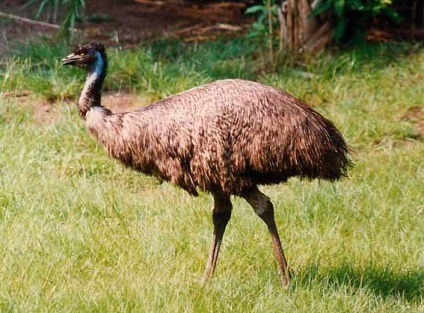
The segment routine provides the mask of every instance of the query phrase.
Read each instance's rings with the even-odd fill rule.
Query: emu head
[[[61,60],[63,65],[70,65],[79,67],[89,71],[103,70],[103,68],[106,63],[107,57],[105,51],[105,47],[101,44],[93,43],[83,45],[78,45],[73,51],[73,52]]]

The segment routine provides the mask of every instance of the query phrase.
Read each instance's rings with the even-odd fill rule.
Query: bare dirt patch
[[[238,35],[246,30],[253,17],[244,15],[246,5],[242,3],[210,4],[203,1],[198,5],[183,2],[176,4],[155,1],[113,0],[104,0],[100,1],[86,1],[86,21],[77,23],[76,28],[81,31],[77,36],[77,41],[101,41],[109,46],[118,45],[126,47],[134,45],[144,40],[155,40],[163,38],[181,38],[185,40],[204,40],[227,35]],[[26,22],[2,17],[0,21],[0,59],[13,43],[34,40],[44,35],[52,35],[57,29],[33,24]],[[34,20],[38,9],[38,5],[24,6],[29,0],[1,0],[0,5],[0,12]],[[60,17],[56,21],[46,9],[44,14],[40,17],[40,21],[56,24]]]
[[[143,96],[126,93],[107,93],[102,96],[102,104],[114,112],[124,112],[132,110],[149,104],[149,99],[141,97]]]
[[[42,125],[46,125],[51,124],[58,120],[60,116],[57,106],[52,105],[52,104],[45,101],[40,101],[32,105],[32,111],[33,117],[36,123]]]
[[[19,107],[24,108],[34,122],[39,125],[46,125],[51,124],[60,119],[61,115],[59,111],[60,107],[46,100],[41,100],[33,96],[32,95],[31,91],[21,91],[0,93],[0,102],[9,102],[16,103]]]
[[[61,102],[52,102],[34,97],[30,91],[23,91],[21,92],[13,92],[0,94],[0,100],[5,101],[18,101],[20,106],[24,107],[29,113],[32,119],[39,125],[49,125],[58,121],[61,117],[63,113],[60,106],[65,105],[75,106],[77,100],[71,101],[66,99]],[[144,106],[150,103],[149,99],[139,95],[127,93],[105,93],[102,97],[102,104],[114,112],[127,112]]]
[[[417,134],[417,139],[424,139],[424,103],[423,105],[415,106],[409,108],[407,112],[404,116],[404,119],[409,121],[413,124],[414,124]]]

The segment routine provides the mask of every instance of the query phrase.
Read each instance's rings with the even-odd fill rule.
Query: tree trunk
[[[332,38],[332,30],[328,21],[324,18],[312,15],[312,10],[321,0],[308,1],[310,0],[282,0],[278,9],[278,18],[280,23],[279,42],[279,46],[280,52],[284,47],[297,53],[318,52],[331,42]]]

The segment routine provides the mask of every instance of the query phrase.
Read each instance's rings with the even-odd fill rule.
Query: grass
[[[411,108],[423,107],[424,52],[420,46],[387,44],[367,46],[348,51],[324,54],[303,68],[282,68],[276,73],[264,72],[258,53],[243,38],[235,41],[193,45],[178,43],[158,43],[131,51],[114,50],[109,52],[110,68],[105,90],[142,93],[149,101],[214,79],[226,77],[244,77],[258,80],[284,89],[309,103],[337,124],[353,148],[355,165],[347,179],[335,184],[317,181],[309,182],[292,179],[287,184],[262,188],[272,199],[276,208],[276,218],[286,252],[294,272],[294,282],[288,290],[281,289],[268,235],[264,226],[244,201],[234,198],[234,212],[225,237],[216,275],[205,287],[200,284],[207,256],[212,229],[210,210],[213,201],[206,193],[195,199],[168,183],[159,184],[156,180],[128,170],[109,158],[87,133],[74,108],[65,101],[79,93],[83,77],[72,69],[61,69],[58,60],[68,52],[66,48],[53,45],[26,45],[20,54],[3,61],[0,68],[0,85],[4,96],[0,100],[0,312],[308,312],[423,312],[424,256],[422,251],[424,222],[423,213],[424,145],[417,118],[410,118]],[[45,101],[53,101],[50,113],[54,118],[40,121],[37,112]],[[30,97],[20,99],[11,95],[30,90]],[[302,76],[305,71],[314,75],[310,80]]]

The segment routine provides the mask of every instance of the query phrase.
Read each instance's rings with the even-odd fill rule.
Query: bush
[[[399,15],[391,6],[393,0],[328,0],[326,1],[321,1],[314,11],[315,15],[326,13],[329,18],[333,21],[334,38],[337,43],[348,42],[357,42],[363,40],[367,27],[374,22],[376,18],[384,17],[395,21],[399,21]]]

